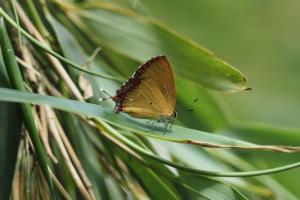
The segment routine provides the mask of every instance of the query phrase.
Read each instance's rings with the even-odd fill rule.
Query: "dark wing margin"
[[[156,81],[162,84],[155,84],[159,89],[162,93],[167,104],[170,110],[169,112],[173,112],[175,108],[176,100],[176,95],[174,78],[173,71],[169,62],[165,56],[158,56],[153,58],[152,58],[140,66],[135,72],[132,77],[127,80],[122,86],[121,88],[117,90],[116,95],[112,99],[116,102],[115,109],[116,112],[120,112],[123,111],[127,97],[138,88],[142,81],[150,77],[144,77],[150,74],[151,72],[147,70],[153,69],[152,75],[155,75]]]

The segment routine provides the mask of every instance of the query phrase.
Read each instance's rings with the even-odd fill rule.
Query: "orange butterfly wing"
[[[170,117],[174,112],[176,104],[176,93],[174,77],[172,69],[170,64],[165,56],[159,56],[149,60],[144,64],[139,67],[135,73],[117,92],[117,93],[112,99],[117,102],[115,108],[116,112],[122,111],[127,113],[133,116],[133,117],[142,118],[154,119],[160,117]]]

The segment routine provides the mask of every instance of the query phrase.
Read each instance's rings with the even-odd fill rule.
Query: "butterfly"
[[[173,70],[166,56],[158,56],[153,58],[152,58],[140,66],[137,69],[131,78],[130,78],[117,90],[115,95],[110,97],[115,103],[114,109],[116,113],[124,112],[136,118],[153,119],[154,121],[164,123],[166,131],[170,125],[169,129],[170,129],[177,114],[175,109],[176,103],[176,91]]]

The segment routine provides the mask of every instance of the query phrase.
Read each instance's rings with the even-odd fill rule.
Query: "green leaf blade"
[[[246,79],[243,74],[224,61],[218,58],[212,53],[204,48],[200,45],[180,35],[166,26],[157,21],[144,18],[124,9],[100,7],[79,10],[73,13],[73,20],[83,32],[85,32],[95,43],[110,49],[117,53],[142,63],[151,57],[163,54],[168,57],[174,68],[176,75],[216,90],[233,92],[246,89]]]

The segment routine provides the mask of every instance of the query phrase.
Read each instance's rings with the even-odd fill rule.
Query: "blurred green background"
[[[299,35],[300,31],[300,1],[293,0],[286,2],[278,0],[246,0],[242,1],[236,0],[218,1],[204,0],[175,1],[171,0],[142,0],[143,4],[147,5],[145,9],[155,17],[167,24],[177,31],[208,48],[218,56],[242,71],[248,77],[248,85],[254,90],[230,94],[215,92],[230,109],[233,115],[239,120],[252,121],[269,124],[280,127],[299,128],[300,104],[299,98],[300,94],[299,80],[300,72],[300,55],[299,51],[300,43]],[[274,167],[287,162],[299,160],[299,155],[278,155],[262,152],[241,155],[245,158],[252,160],[262,168],[266,165]],[[300,170],[293,170],[288,172],[275,175],[278,181],[294,192],[299,197],[298,183],[294,178]],[[278,143],[277,139],[272,141],[272,134],[262,135],[254,130],[245,136],[252,141],[264,143]],[[245,133],[240,132],[235,136],[243,138]],[[198,104],[195,109],[204,109]],[[282,136],[288,135],[281,132]],[[297,142],[295,138],[290,140]],[[264,158],[268,162],[263,162]]]
[[[243,120],[253,120],[285,126],[300,127],[299,119],[300,113],[300,104],[299,97],[300,92],[299,81],[300,69],[299,65],[300,61],[300,55],[299,51],[300,43],[299,35],[300,31],[300,11],[299,13],[300,2],[295,0],[285,2],[278,0],[249,0],[245,1],[233,0],[223,1],[201,0],[178,1],[170,0],[143,0],[142,3],[146,6],[146,10],[155,17],[167,24],[176,30],[198,42],[211,50],[218,56],[231,64],[243,72],[248,77],[248,86],[252,87],[252,91],[233,94],[221,94],[237,118]]]
[[[298,100],[299,88],[297,83],[300,71],[298,67],[300,39],[299,40],[300,24],[299,1],[264,1],[252,0],[245,1],[231,0],[227,1],[193,0],[186,1],[178,0],[73,0],[59,1],[49,0],[50,16],[40,11],[42,16],[53,37],[50,43],[55,50],[68,59],[80,65],[85,62],[97,46],[102,48],[91,65],[91,69],[105,74],[122,75],[126,78],[143,62],[151,56],[162,54],[167,54],[175,70],[178,107],[193,101],[195,97],[200,97],[198,102],[192,105],[194,112],[182,112],[175,123],[198,130],[193,134],[174,126],[173,133],[153,135],[167,140],[158,141],[153,139],[141,140],[140,136],[147,138],[146,134],[152,134],[145,131],[141,135],[129,134],[127,129],[114,127],[123,135],[140,145],[145,143],[145,147],[161,144],[176,163],[180,163],[197,169],[221,171],[254,171],[260,169],[268,169],[300,161],[299,153],[287,154],[278,152],[199,148],[195,145],[177,144],[171,141],[172,136],[181,136],[185,139],[211,138],[225,136],[264,145],[289,145],[300,146],[300,128],[298,118],[300,112]],[[84,123],[71,114],[60,113],[61,122],[68,133],[68,137],[74,146],[89,177],[93,182],[95,193],[107,199],[107,193],[113,191],[105,178],[111,176],[101,169],[95,150],[105,150],[103,155],[116,155],[123,160],[134,173],[133,177],[140,181],[149,197],[163,199],[167,195],[180,193],[181,197],[186,197],[182,187],[176,184],[176,191],[171,180],[166,180],[173,185],[164,185],[159,173],[151,169],[152,176],[149,172],[150,168],[132,162],[112,143],[107,145],[106,140],[95,133],[113,135],[112,130],[96,131],[88,129]],[[218,186],[223,185],[227,191],[227,185],[218,181],[227,181],[251,199],[298,199],[300,180],[297,176],[300,172],[300,168],[280,173],[250,178],[219,178],[213,181],[197,177],[197,181],[191,183],[201,195],[189,199],[203,199],[199,197],[208,191],[211,195],[221,197],[225,194],[231,197],[236,195],[231,186],[228,193]],[[209,55],[202,54],[189,41],[198,43],[215,53],[217,57],[226,61],[241,71],[248,79],[247,86],[254,90],[234,93],[226,93],[205,88],[197,83],[203,84],[208,79],[208,87],[214,88],[217,79],[211,79],[211,72],[219,73],[216,62],[211,65],[204,59],[213,60]],[[99,86],[113,94],[120,84],[87,75],[93,87],[96,96],[89,102],[100,104],[97,97],[103,97],[99,90]],[[55,170],[73,197],[77,196],[77,190],[71,178],[60,174],[65,170],[63,165],[55,165]],[[78,71],[65,66],[69,74],[76,82],[80,74]],[[105,117],[120,124],[125,123],[109,117],[115,115],[108,101],[109,114]],[[8,152],[12,153],[4,135],[1,146]],[[58,89],[65,93],[65,88],[53,82]],[[177,32],[191,40],[182,41]],[[230,76],[221,70],[221,79]],[[26,9],[29,1],[19,1]],[[43,67],[50,67],[49,62],[41,63]],[[163,163],[156,162],[163,169],[167,169]],[[118,183],[114,183],[116,188],[123,187]],[[32,16],[31,10],[27,10],[27,15]],[[190,83],[188,80],[190,74],[193,79]],[[139,129],[133,122],[130,126]],[[161,28],[160,21],[167,26]],[[245,81],[241,77],[237,83]],[[9,135],[11,131],[2,129]],[[50,145],[55,149],[56,142]],[[228,69],[224,64],[221,69]],[[7,170],[3,168],[2,172],[7,173]],[[72,97],[67,92],[66,97]],[[240,199],[240,194],[234,199]],[[158,19],[152,21],[147,18]],[[142,153],[133,149],[135,153]],[[7,114],[5,109],[0,110]],[[211,182],[217,185],[212,187]],[[192,47],[191,54],[188,50]],[[110,199],[115,199],[113,194]],[[150,140],[154,144],[148,144]],[[59,152],[54,152],[59,156]]]

